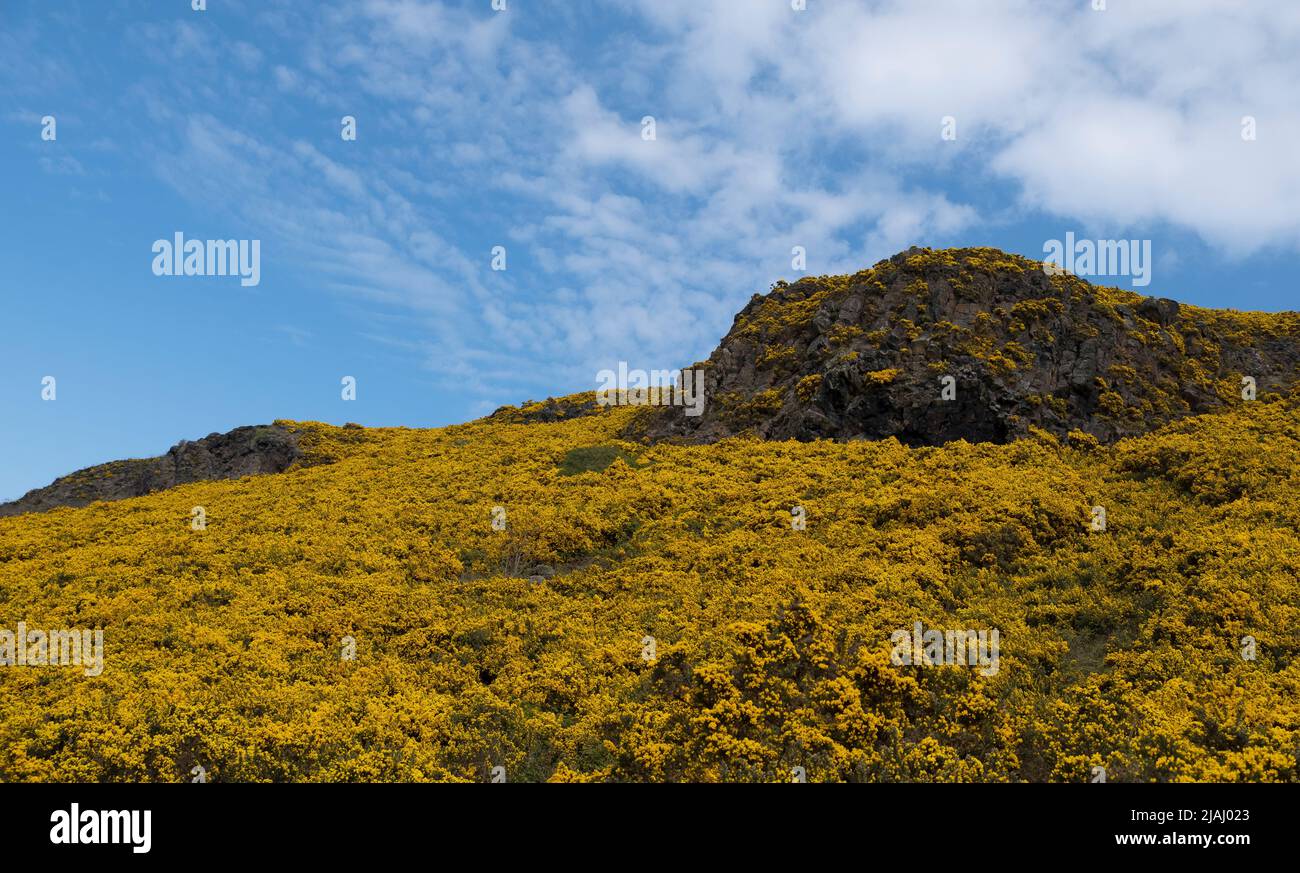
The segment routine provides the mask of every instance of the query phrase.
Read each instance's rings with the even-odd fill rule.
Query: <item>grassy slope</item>
[[[483,779],[500,764],[512,779],[784,779],[799,765],[811,779],[1088,780],[1092,766],[1106,766],[1110,780],[1300,779],[1300,498],[1300,413],[1295,403],[1259,401],[1104,449],[1050,440],[909,450],[893,441],[848,444],[733,441],[694,447],[617,443],[627,409],[549,425],[484,421],[432,431],[301,426],[313,465],[281,475],[192,485],[122,502],[0,520],[0,628],[104,627],[107,667],[97,679],[59,668],[0,668],[0,780],[183,780],[200,763],[214,780]],[[934,628],[999,628],[1002,669],[989,679],[968,668],[892,667],[888,634],[919,620]],[[541,562],[559,571],[545,582],[506,574]],[[1089,532],[1089,508],[1107,507],[1108,531]],[[1241,636],[1258,639],[1258,659],[1240,658]],[[790,508],[807,508],[807,530],[792,530]],[[207,530],[190,530],[193,506],[206,508]],[[340,660],[341,639],[356,638],[356,660]],[[492,529],[492,507],[507,509],[507,531]],[[657,660],[641,659],[646,634],[657,638]]]

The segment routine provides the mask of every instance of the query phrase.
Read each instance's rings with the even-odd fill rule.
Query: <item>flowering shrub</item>
[[[720,780],[840,780],[1088,780],[1092,766],[1106,766],[1109,780],[1300,780],[1300,491],[1300,416],[1295,403],[1258,401],[1106,448],[1084,438],[910,449],[896,441],[791,443],[733,439],[710,445],[635,445],[616,438],[635,411],[619,408],[547,424],[491,419],[435,430],[337,428],[297,423],[307,460],[284,474],[188,485],[134,499],[0,520],[0,626],[104,628],[104,670],[97,678],[54,667],[0,667],[0,780],[186,780],[197,764],[214,780],[478,780],[503,766],[511,781]],[[889,633],[918,621],[929,627],[993,627],[1001,630],[1001,669],[992,677],[958,666],[893,666]],[[1095,505],[1107,509],[1104,530],[1089,527]],[[205,507],[206,530],[192,529],[191,510]],[[1245,636],[1258,642],[1253,660],[1242,656]],[[806,513],[802,530],[790,523],[794,505]]]

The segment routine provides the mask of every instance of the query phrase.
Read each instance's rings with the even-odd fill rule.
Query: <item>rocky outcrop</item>
[[[207,480],[229,479],[258,474],[283,472],[302,456],[297,438],[291,430],[279,425],[241,427],[224,434],[215,433],[195,441],[181,441],[161,457],[117,461],[85,469],[60,478],[48,486],[31,491],[18,500],[0,505],[0,517],[47,510],[59,506],[84,506],[96,501],[107,501],[139,496],[185,483]]]
[[[527,401],[519,407],[511,406],[503,406],[494,411],[489,418],[493,421],[515,423],[552,423],[601,413],[603,408],[596,401],[594,392],[555,398],[551,397],[543,401]]]
[[[852,276],[806,278],[792,284],[778,283],[767,296],[754,295],[714,353],[704,362],[706,407],[699,417],[684,416],[682,408],[647,408],[627,437],[704,442],[746,432],[766,439],[895,438],[912,445],[936,445],[955,440],[1006,442],[1040,428],[1061,437],[1078,430],[1104,442],[1149,431],[1174,419],[1244,402],[1243,391],[1290,393],[1300,377],[1300,315],[1207,310],[1091,284],[1073,275],[1048,275],[1040,263],[988,248],[939,250],[911,249]]]

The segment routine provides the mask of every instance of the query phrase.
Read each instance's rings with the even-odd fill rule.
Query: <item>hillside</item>
[[[590,393],[500,410],[488,419],[432,430],[276,422],[295,459],[282,473],[188,482],[130,498],[0,518],[0,628],[103,628],[103,673],[52,667],[0,667],[0,781],[188,780],[197,765],[213,780],[487,780],[502,766],[509,781],[788,781],[799,767],[810,781],[1090,781],[1103,766],[1108,781],[1300,781],[1300,399],[1291,392],[1294,316],[1224,313],[1138,300],[1091,286],[1058,313],[1014,315],[978,345],[979,308],[1040,280],[1024,265],[991,268],[971,310],[929,283],[956,332],[920,314],[862,303],[861,324],[899,321],[884,338],[840,329],[857,288],[910,286],[910,272],[802,281],[751,302],[709,365],[711,384],[740,401],[711,403],[696,425],[651,407],[599,407]],[[997,629],[1001,645],[997,670],[891,663],[891,635],[918,622],[929,628]],[[934,347],[997,404],[921,408],[933,364]],[[886,423],[871,433],[864,408],[825,387],[828,381],[869,395]],[[1107,386],[1053,393],[1076,368]],[[1002,330],[1035,358],[1007,369]],[[1241,398],[1239,376],[1258,372],[1258,400]],[[1077,278],[1043,279],[1043,296],[1076,288]],[[1102,333],[1071,345],[1062,338],[1088,325]],[[763,414],[748,402],[777,390]],[[862,382],[884,364],[900,373]]]

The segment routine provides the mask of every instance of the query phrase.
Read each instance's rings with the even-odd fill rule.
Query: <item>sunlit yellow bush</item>
[[[510,415],[437,430],[335,428],[299,423],[308,460],[286,474],[189,485],[137,499],[0,520],[0,627],[104,628],[103,675],[56,667],[0,667],[0,780],[187,780],[198,765],[214,780],[489,780],[498,766],[510,781],[697,780],[1046,780],[1087,781],[1100,765],[1112,780],[1296,780],[1300,775],[1300,420],[1295,403],[1258,401],[1110,447],[1084,437],[911,449],[895,441],[806,444],[735,439],[708,446],[636,445],[616,438],[634,410],[623,408],[552,424],[518,424]],[[916,623],[1001,630],[1001,670],[989,677],[965,667],[900,667],[890,663],[890,632]],[[1106,507],[1106,530],[1091,530],[1092,506]],[[206,508],[207,529],[191,529],[195,506]],[[1243,637],[1257,641],[1255,660],[1242,658]]]

